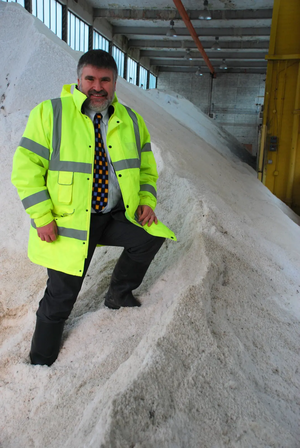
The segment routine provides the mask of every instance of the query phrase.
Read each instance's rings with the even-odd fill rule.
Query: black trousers
[[[58,322],[65,321],[69,316],[77,298],[97,244],[101,244],[107,246],[114,246],[123,247],[129,257],[136,262],[150,264],[156,254],[166,239],[150,235],[141,228],[134,225],[127,220],[121,207],[117,208],[106,214],[92,214],[91,217],[89,247],[82,277],[75,276],[51,269],[48,269],[48,277],[47,286],[43,297],[39,304],[37,315],[41,320],[48,322]]]

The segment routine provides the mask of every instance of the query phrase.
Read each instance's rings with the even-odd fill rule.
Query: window
[[[139,81],[139,87],[143,88],[145,91],[147,88],[147,71],[144,67],[140,66]]]
[[[156,87],[157,77],[150,73],[149,84],[149,89],[155,89]]]
[[[68,14],[68,45],[76,51],[80,51],[84,52],[88,51],[89,31],[89,26],[75,15],[69,11]]]
[[[57,0],[32,0],[32,14],[40,20],[62,40],[62,21],[63,5]],[[87,52],[89,45],[89,25],[70,11],[68,11],[68,19],[67,42],[70,47],[76,51]],[[113,44],[112,49],[112,55],[116,62],[119,76],[124,77],[125,65],[125,53]],[[109,52],[110,41],[93,29],[93,49],[100,49]],[[137,84],[137,72],[138,66],[137,62],[127,56],[127,81],[135,85]],[[139,87],[147,90],[147,81],[148,71],[143,67],[139,65]],[[156,88],[157,80],[156,76],[150,73],[149,80],[149,89]],[[7,2],[16,2],[25,8],[25,0],[1,0]]]
[[[109,52],[109,41],[102,36],[102,35],[95,31],[93,31],[93,49],[100,49]]]
[[[136,85],[137,73],[137,63],[130,58],[129,56],[127,59],[127,81],[131,83]]]
[[[118,69],[118,75],[122,77],[124,77],[124,58],[125,60],[124,54],[122,51],[115,46],[113,46],[112,49],[112,55],[116,62]]]
[[[62,38],[62,5],[58,1],[54,0],[32,0],[32,14],[42,21],[44,24],[60,38]]]

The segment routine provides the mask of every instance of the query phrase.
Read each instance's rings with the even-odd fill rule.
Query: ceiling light
[[[225,70],[227,70],[228,67],[227,66],[225,59],[223,59],[221,64],[219,68]]]
[[[194,73],[198,76],[202,76],[203,74],[200,67],[198,67],[196,72]]]
[[[221,50],[221,48],[219,42],[219,37],[215,37],[215,41],[211,48],[213,50],[219,50],[217,51]]]
[[[186,49],[186,55],[185,53],[184,58],[188,60],[192,60],[193,59],[191,53],[190,54],[190,49]]]
[[[208,0],[204,0],[203,6],[204,4],[204,10],[200,13],[199,18],[201,20],[211,20],[211,18],[212,18],[210,13],[207,8],[208,6]]]
[[[177,37],[177,34],[175,29],[174,28],[174,22],[172,19],[170,22],[170,28],[167,32],[166,35],[170,37]]]

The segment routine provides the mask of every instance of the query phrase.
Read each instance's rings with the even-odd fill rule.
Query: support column
[[[300,214],[300,138],[298,138],[300,126],[300,37],[300,0],[274,0],[274,5],[270,39],[269,54],[265,57],[268,61],[266,83],[264,110],[258,165],[258,178],[280,199],[293,209],[296,213]]]
[[[123,76],[126,81],[127,78],[127,62],[128,58],[127,53],[124,53],[124,72]]]
[[[94,29],[92,25],[90,25],[89,28],[89,35],[88,46],[88,50],[92,50],[93,48],[93,33]]]
[[[24,5],[25,8],[28,12],[32,14],[32,0],[25,0]]]
[[[213,87],[213,83],[214,77],[212,76],[210,76],[210,86],[208,94],[208,116],[211,117],[212,115],[212,99]]]
[[[137,72],[136,81],[136,85],[139,86],[140,68],[140,64],[138,61],[137,66]]]
[[[62,5],[62,40],[66,42],[67,44],[68,40],[68,9],[66,5]]]

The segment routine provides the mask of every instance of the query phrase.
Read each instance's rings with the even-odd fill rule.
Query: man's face
[[[87,96],[87,107],[96,112],[100,112],[106,109],[111,103],[114,97],[116,86],[116,82],[114,79],[114,73],[111,69],[103,68],[99,68],[91,65],[87,65],[83,67],[81,78],[82,79],[78,79],[78,89]]]

